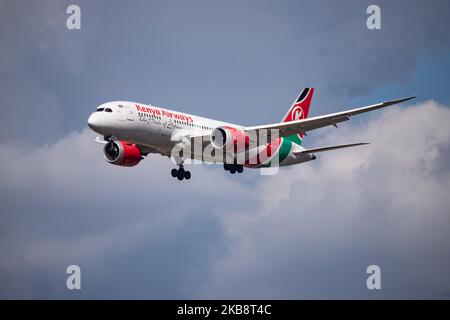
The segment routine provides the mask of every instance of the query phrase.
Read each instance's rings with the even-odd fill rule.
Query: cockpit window
[[[106,107],[105,112],[112,112],[112,109],[108,108],[107,109]]]
[[[105,108],[99,108],[98,107],[97,112],[102,112]]]

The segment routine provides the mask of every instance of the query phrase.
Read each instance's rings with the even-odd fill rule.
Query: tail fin
[[[307,118],[312,98],[314,92],[314,88],[304,88],[298,97],[294,102],[284,117],[283,116],[282,122],[285,122],[299,120]],[[304,134],[300,133],[291,136],[285,137],[288,139],[300,145]]]

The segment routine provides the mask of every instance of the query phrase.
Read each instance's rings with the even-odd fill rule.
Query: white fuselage
[[[196,135],[208,137],[215,128],[225,126],[243,130],[243,126],[224,122],[168,109],[155,106],[126,101],[113,101],[98,106],[90,116],[87,123],[91,129],[106,137],[110,136],[120,140],[131,142],[139,145],[144,153],[159,153],[170,157],[172,151],[176,144],[180,142],[180,137]],[[283,148],[287,153],[279,163],[268,160],[269,165],[274,166],[295,164],[311,160],[311,155],[297,155],[293,153],[305,148],[286,140],[281,142],[288,147]],[[199,160],[218,162],[216,158],[206,156],[202,148],[198,153],[192,152],[191,158]],[[254,149],[256,154],[260,150]],[[277,149],[282,150],[279,145]]]
[[[95,109],[88,119],[89,127],[104,137],[95,141],[104,144],[104,156],[106,161],[112,164],[122,166],[136,166],[148,153],[157,153],[174,159],[179,168],[171,170],[171,175],[181,180],[190,178],[190,172],[183,169],[183,160],[190,159],[224,164],[224,169],[232,174],[243,172],[243,167],[253,168],[287,166],[314,160],[317,153],[369,144],[364,142],[305,149],[302,145],[304,135],[310,131],[344,122],[356,115],[383,108],[413,99],[415,96],[378,103],[371,105],[308,118],[308,113],[314,88],[304,88],[297,97],[280,122],[246,127],[155,106],[126,101],[115,101],[102,104]]]
[[[189,133],[209,134],[215,128],[219,126],[232,126],[236,128],[241,128],[242,126],[237,125],[167,109],[155,106],[125,101],[114,101],[103,104],[96,108],[89,118],[88,123],[89,127],[98,133],[107,136],[113,136],[119,139],[133,142],[164,154],[169,154],[174,146],[177,142],[174,138],[179,135],[185,135]]]

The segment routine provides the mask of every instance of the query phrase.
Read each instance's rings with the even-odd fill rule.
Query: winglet
[[[414,95],[416,96],[412,96],[400,99],[389,101],[385,103],[390,103],[395,104],[411,100],[416,98],[418,96]]]

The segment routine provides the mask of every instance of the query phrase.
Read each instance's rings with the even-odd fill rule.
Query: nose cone
[[[87,122],[89,127],[93,130],[97,132],[99,131],[100,127],[100,122],[99,115],[95,112],[91,114]]]

